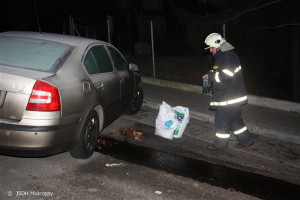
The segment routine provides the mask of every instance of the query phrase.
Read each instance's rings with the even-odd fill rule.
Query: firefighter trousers
[[[230,133],[233,132],[237,137],[240,143],[244,145],[249,145],[253,143],[254,141],[250,135],[243,121],[242,116],[242,109],[240,105],[231,105],[227,106],[221,107],[216,110],[215,117],[216,135],[215,144],[218,148],[223,150],[227,150],[229,145]]]

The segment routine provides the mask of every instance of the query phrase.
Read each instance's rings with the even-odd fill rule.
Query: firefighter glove
[[[202,89],[203,94],[206,94],[212,92],[212,85],[211,84],[207,79],[203,78],[203,82]]]

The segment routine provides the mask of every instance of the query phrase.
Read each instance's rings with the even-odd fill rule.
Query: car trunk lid
[[[36,80],[31,78],[10,74],[2,73],[2,71],[0,71],[0,119],[7,119],[14,120],[18,121],[22,119],[23,114],[25,110],[33,87],[36,81]]]

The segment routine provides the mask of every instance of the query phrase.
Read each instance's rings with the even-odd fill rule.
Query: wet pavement
[[[199,156],[211,158],[221,163],[232,163],[249,168],[256,172],[268,172],[272,177],[273,174],[278,172],[279,179],[289,179],[289,181],[300,185],[300,149],[298,144],[291,143],[276,139],[267,137],[260,135],[252,134],[256,141],[255,144],[249,147],[241,149],[235,148],[235,145],[238,144],[237,138],[232,133],[229,145],[229,152],[225,154],[213,152],[207,149],[206,146],[214,141],[214,133],[215,129],[214,124],[191,118],[183,137],[179,139],[168,140],[154,136],[155,122],[158,112],[158,110],[144,106],[136,115],[130,116],[126,116],[121,117],[126,119],[131,120],[153,127],[152,133],[148,133],[157,141],[162,140],[166,144],[178,145],[178,148],[185,149],[195,153]],[[172,143],[176,142],[176,144]]]

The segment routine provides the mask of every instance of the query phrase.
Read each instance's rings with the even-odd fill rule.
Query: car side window
[[[108,48],[112,57],[112,60],[113,58],[115,68],[119,71],[124,70],[128,70],[129,66],[128,68],[128,64],[127,62],[124,58],[117,50],[112,47],[108,46]]]
[[[96,64],[94,57],[92,53],[92,51],[89,51],[86,56],[85,61],[84,63],[87,70],[89,74],[93,74],[97,73],[98,69],[97,65]]]
[[[95,74],[99,73],[112,72],[113,70],[112,64],[109,57],[107,52],[104,46],[95,46],[91,48],[87,54],[84,63],[86,68],[89,74]]]

